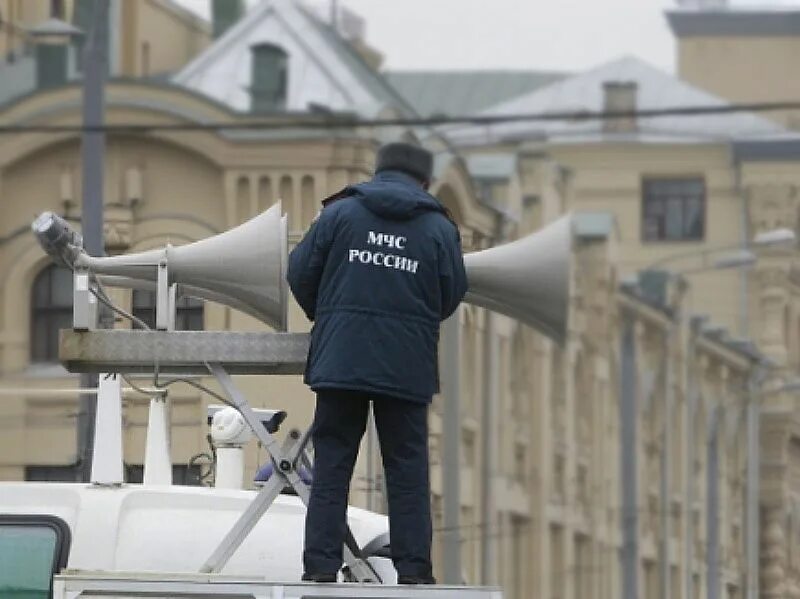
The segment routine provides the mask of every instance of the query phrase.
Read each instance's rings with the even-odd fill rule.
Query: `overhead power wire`
[[[319,129],[370,128],[408,126],[474,125],[481,126],[525,122],[569,121],[574,122],[640,118],[653,118],[673,116],[698,116],[740,113],[744,112],[757,113],[793,110],[800,110],[800,101],[784,101],[720,105],[716,106],[700,105],[690,105],[628,111],[601,111],[579,110],[497,115],[463,115],[459,116],[437,115],[426,117],[407,117],[366,119],[344,114],[340,115],[284,118],[279,120],[250,120],[231,122],[182,123],[125,123],[98,125],[41,125],[35,124],[13,125],[0,125],[0,134],[37,133],[80,133],[84,132],[123,133],[143,133],[155,131],[207,131]]]

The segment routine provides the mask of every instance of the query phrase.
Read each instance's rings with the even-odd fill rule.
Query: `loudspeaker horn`
[[[528,324],[559,343],[563,342],[566,336],[573,235],[573,218],[569,213],[539,231],[510,243],[465,255],[464,259],[469,285],[465,302],[504,314]]]
[[[288,243],[286,218],[282,216],[280,201],[265,212],[226,232],[186,245],[175,247],[168,245],[164,248],[111,257],[91,257],[84,253],[75,260],[75,267],[85,268],[98,275],[108,275],[100,278],[115,286],[136,287],[135,282],[128,282],[117,277],[145,281],[157,281],[159,265],[166,264],[170,284],[177,284],[183,287],[186,294],[222,303],[246,312],[280,331],[285,331],[287,326],[287,292],[286,277]]]

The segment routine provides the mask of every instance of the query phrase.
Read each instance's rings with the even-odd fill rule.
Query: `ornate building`
[[[459,522],[455,531],[444,525],[446,462],[444,400],[435,398],[430,421],[436,563],[440,567],[455,535],[466,581],[502,585],[510,598],[547,597],[551,599],[641,597],[743,597],[758,579],[766,596],[789,597],[798,589],[796,422],[790,393],[778,391],[797,366],[800,313],[793,248],[762,249],[755,269],[687,275],[685,282],[636,272],[685,250],[693,255],[672,265],[681,270],[714,265],[696,254],[729,246],[742,250],[757,233],[797,225],[795,149],[778,125],[753,115],[724,115],[702,120],[617,119],[601,125],[570,121],[545,127],[456,129],[443,132],[415,129],[328,128],[335,115],[414,116],[417,110],[372,68],[376,55],[364,46],[356,25],[346,41],[299,2],[274,0],[215,29],[220,39],[198,54],[203,42],[162,69],[174,72],[169,82],[113,80],[107,89],[108,124],[215,124],[193,130],[109,134],[105,159],[105,250],[115,254],[189,242],[228,230],[281,200],[295,243],[318,210],[319,199],[370,175],[376,148],[387,139],[423,139],[436,154],[435,195],[451,209],[462,230],[466,252],[480,250],[533,233],[569,211],[575,212],[566,341],[562,347],[517,321],[466,304],[460,309]],[[49,264],[28,231],[34,215],[48,209],[79,223],[81,190],[79,139],[75,131],[45,135],[33,131],[0,135],[0,387],[1,396],[0,475],[3,479],[75,479],[75,395],[57,393],[78,384],[57,362],[57,328],[70,326],[71,278]],[[489,110],[531,112],[568,107],[656,107],[680,103],[726,103],[633,59],[623,59],[585,73],[527,85],[516,99]],[[757,400],[764,405],[759,577],[746,544],[757,528],[748,527],[746,412],[762,353],[774,364]],[[206,450],[206,399],[187,386],[171,394],[171,432],[175,480],[197,481],[192,458]],[[0,93],[0,124],[77,125],[80,118],[80,89],[73,83],[11,98]],[[286,409],[290,426],[307,427],[314,398],[297,377],[243,378],[240,384],[256,406]],[[181,327],[247,331],[264,325],[218,304],[188,302],[178,311]],[[385,508],[377,452],[367,435],[352,489],[352,502],[377,510]],[[141,477],[147,398],[130,397],[125,402],[126,455],[129,482]],[[155,72],[155,45],[146,70],[144,46],[135,43],[118,58],[135,76]],[[113,298],[145,320],[152,311],[152,295],[119,291]],[[301,130],[280,128],[298,114],[317,122]],[[247,469],[253,473],[265,454],[256,446],[248,449]],[[754,338],[760,350],[725,333],[715,322]],[[291,306],[290,329],[309,328],[297,306]],[[236,126],[254,119],[277,125],[242,130]],[[133,39],[156,30],[142,21]],[[167,0],[136,3],[166,10]],[[780,137],[779,141],[751,137],[753,131]],[[0,3],[4,15],[19,3]]]

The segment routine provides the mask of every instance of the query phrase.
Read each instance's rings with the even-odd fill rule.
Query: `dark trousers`
[[[305,528],[304,570],[308,573],[334,573],[341,569],[349,486],[361,439],[366,429],[369,405],[373,403],[388,493],[391,552],[394,565],[399,575],[426,577],[432,576],[430,552],[432,535],[428,451],[427,405],[382,395],[347,391],[324,391],[318,393],[312,432],[314,451],[313,478]]]

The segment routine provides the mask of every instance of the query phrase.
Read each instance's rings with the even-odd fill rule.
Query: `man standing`
[[[342,563],[348,490],[360,442],[365,430],[370,402],[373,406],[387,484],[392,559],[401,584],[432,584],[430,491],[429,487],[427,410],[438,385],[437,347],[440,323],[454,312],[466,292],[467,284],[458,230],[445,208],[427,192],[432,177],[433,159],[429,152],[411,144],[393,143],[380,148],[373,180],[349,187],[326,201],[316,222],[290,255],[287,279],[295,298],[313,324],[305,381],[318,394],[312,432],[314,451],[314,477],[306,520],[303,581],[334,582]]]

